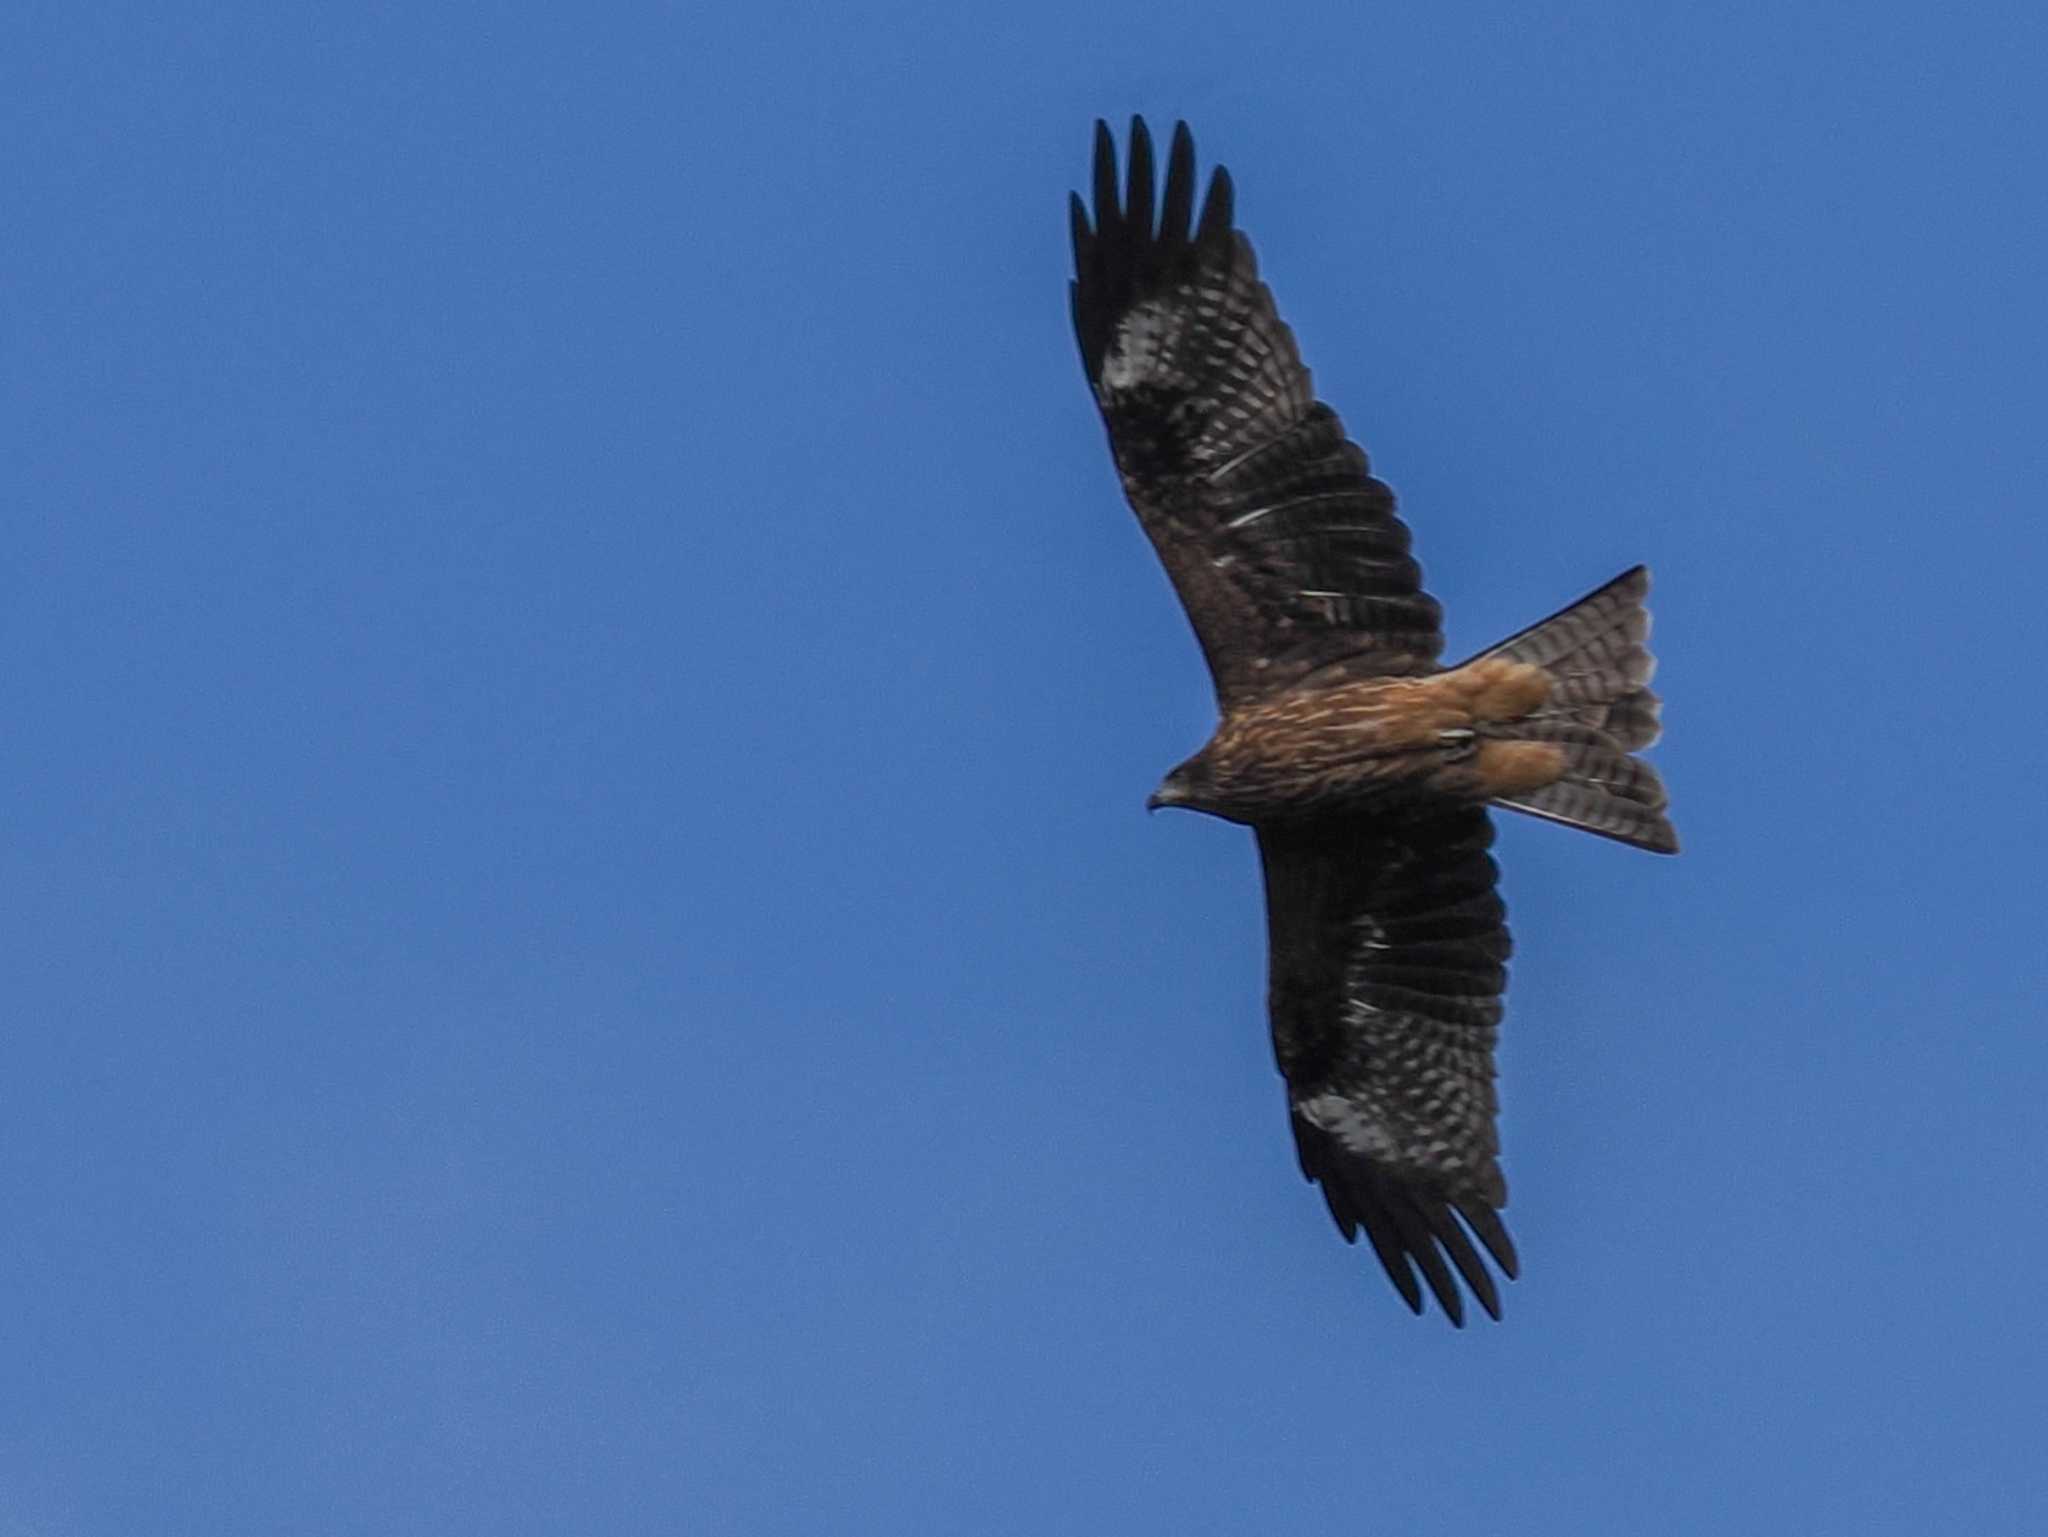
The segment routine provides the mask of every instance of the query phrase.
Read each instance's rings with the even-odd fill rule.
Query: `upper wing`
[[[1257,271],[1251,246],[1234,225],[1228,172],[1217,167],[1198,221],[1194,221],[1194,151],[1185,123],[1176,125],[1156,223],[1151,142],[1142,120],[1132,120],[1127,187],[1120,198],[1115,149],[1106,125],[1096,123],[1093,226],[1079,196],[1071,198],[1076,270],[1071,301],[1081,352],[1129,499],[1168,571],[1195,628],[1223,703],[1280,688],[1337,661],[1370,674],[1428,672],[1441,650],[1440,606],[1426,594],[1390,489],[1376,479],[1332,410],[1314,399],[1311,378]]]
[[[1270,1012],[1276,1052],[1288,1085],[1297,1150],[1305,1176],[1320,1183],[1334,1219],[1348,1241],[1363,1228],[1391,1280],[1416,1312],[1423,1307],[1413,1262],[1453,1323],[1462,1324],[1464,1307],[1446,1255],[1489,1315],[1500,1317],[1496,1285],[1464,1229],[1469,1228],[1509,1278],[1517,1274],[1516,1252],[1496,1212],[1507,1200],[1498,1162],[1493,1056],[1510,945],[1491,856],[1492,824],[1483,808],[1463,808],[1407,823],[1342,819],[1260,829],[1271,944]]]

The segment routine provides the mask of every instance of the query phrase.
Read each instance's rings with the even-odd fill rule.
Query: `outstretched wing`
[[[1517,1274],[1516,1253],[1498,1215],[1507,1191],[1499,1169],[1493,1058],[1510,944],[1489,850],[1494,830],[1484,809],[1463,808],[1411,822],[1347,819],[1260,828],[1271,945],[1270,1011],[1276,1053],[1289,1090],[1292,1123],[1303,1174],[1320,1183],[1331,1213],[1348,1241],[1364,1230],[1386,1272],[1412,1309],[1422,1311],[1417,1267],[1453,1324],[1463,1324],[1463,1302],[1451,1266],[1489,1314],[1499,1318],[1498,1288],[1472,1241],[1475,1236],[1505,1275]]]
[[[1440,606],[1426,594],[1390,489],[1370,474],[1366,454],[1347,439],[1337,415],[1319,401],[1243,234],[1234,227],[1231,182],[1219,166],[1196,220],[1194,150],[1186,125],[1176,125],[1155,219],[1153,154],[1145,124],[1132,120],[1127,184],[1120,195],[1115,150],[1107,125],[1096,123],[1093,223],[1080,197],[1071,199],[1076,275],[1071,294],[1078,341],[1128,498],[1168,570],[1206,655],[1222,704],[1285,687],[1311,672],[1340,663],[1360,675],[1431,671],[1441,649]]]

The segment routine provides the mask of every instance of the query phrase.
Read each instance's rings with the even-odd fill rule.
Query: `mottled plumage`
[[[1642,567],[1455,669],[1441,666],[1441,607],[1426,593],[1393,497],[1314,389],[1234,217],[1232,183],[1218,167],[1197,213],[1193,142],[1178,124],[1158,197],[1149,134],[1134,118],[1124,178],[1106,125],[1097,123],[1092,208],[1073,198],[1073,324],[1126,493],[1178,591],[1212,672],[1221,718],[1209,745],[1170,773],[1151,803],[1199,809],[1257,829],[1269,914],[1271,1026],[1303,1172],[1318,1183],[1345,1238],[1364,1233],[1401,1295],[1420,1312],[1424,1282],[1453,1322],[1463,1322],[1463,1286],[1496,1318],[1499,1290],[1484,1258],[1512,1278],[1517,1256],[1498,1214],[1507,1197],[1498,1159],[1493,1057],[1509,950],[1487,806],[1502,805],[1664,853],[1676,850],[1656,772],[1633,755],[1658,734]]]

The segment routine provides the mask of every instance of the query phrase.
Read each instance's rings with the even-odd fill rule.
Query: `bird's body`
[[[1634,754],[1658,735],[1642,567],[1455,668],[1441,665],[1440,606],[1425,592],[1391,493],[1314,390],[1234,218],[1231,182],[1219,168],[1196,216],[1193,145],[1179,125],[1156,206],[1151,141],[1136,119],[1122,186],[1109,130],[1098,123],[1092,209],[1073,199],[1075,333],[1127,496],[1180,594],[1214,678],[1221,720],[1209,743],[1165,778],[1151,804],[1204,811],[1256,829],[1266,887],[1270,950],[1269,1014],[1300,1160],[1347,1239],[1364,1232],[1398,1290],[1419,1311],[1417,1269],[1454,1323],[1464,1308],[1452,1267],[1488,1312],[1498,1317],[1498,1290],[1473,1239],[1509,1277],[1519,1264],[1502,1222],[1493,1057],[1509,950],[1487,807],[1499,804],[1663,853],[1676,850],[1657,774]]]
[[[1488,658],[1432,675],[1304,684],[1229,712],[1202,751],[1167,778],[1172,790],[1157,803],[1180,805],[1253,826],[1367,806],[1384,814],[1453,802],[1476,804],[1553,784],[1563,774],[1563,752],[1553,745],[1509,740],[1514,724],[1538,710],[1551,692],[1547,675],[1530,664]]]

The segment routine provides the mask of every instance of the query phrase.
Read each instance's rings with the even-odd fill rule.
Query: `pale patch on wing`
[[[1180,380],[1169,361],[1183,330],[1181,311],[1177,296],[1169,296],[1138,303],[1119,322],[1116,338],[1100,369],[1099,384],[1105,394],[1123,393],[1145,384]]]
[[[1333,1093],[1321,1093],[1296,1102],[1295,1112],[1302,1120],[1335,1138],[1348,1152],[1379,1161],[1394,1162],[1401,1150],[1382,1119],[1373,1115],[1357,1100]]]
[[[1286,503],[1273,503],[1255,507],[1226,521],[1223,526],[1226,530],[1235,531],[1243,528],[1286,507]]]

